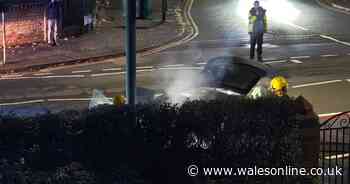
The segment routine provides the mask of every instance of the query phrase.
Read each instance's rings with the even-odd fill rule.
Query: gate
[[[350,173],[349,171],[350,159],[349,160],[350,154],[350,111],[348,112],[341,113],[330,118],[321,124],[320,131],[320,167],[322,167],[324,171],[330,171],[329,175],[324,175],[320,176],[321,184],[350,184]],[[336,176],[334,171],[332,175],[332,169],[337,167],[342,169],[342,176]]]

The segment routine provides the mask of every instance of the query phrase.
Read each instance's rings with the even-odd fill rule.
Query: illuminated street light
[[[293,5],[286,0],[260,0],[260,4],[263,8],[267,10],[267,12],[266,12],[268,20],[273,21],[275,21],[283,23],[289,23],[294,21],[298,18],[300,14],[300,10],[296,9]],[[248,22],[248,15],[249,11],[253,6],[253,4],[255,0],[239,0],[238,5],[236,9],[236,13],[246,22]]]

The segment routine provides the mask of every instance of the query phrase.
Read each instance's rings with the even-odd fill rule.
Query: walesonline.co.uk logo
[[[255,166],[248,168],[200,168],[195,165],[191,165],[187,167],[187,172],[189,176],[200,176],[198,175],[205,176],[342,176],[343,172],[343,169],[337,166],[334,168],[313,168],[309,169],[303,168],[299,168],[288,166],[281,168],[263,168]]]

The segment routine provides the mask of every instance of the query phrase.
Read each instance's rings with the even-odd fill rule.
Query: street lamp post
[[[127,0],[123,1],[126,3],[125,9],[126,15],[126,26],[125,33],[126,37],[125,41],[126,63],[126,89],[127,103],[131,105],[135,105],[136,101],[136,47],[136,0]]]

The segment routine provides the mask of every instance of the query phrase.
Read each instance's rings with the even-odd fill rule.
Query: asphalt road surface
[[[327,9],[321,6],[314,0],[291,0],[280,3],[261,2],[266,9],[269,23],[269,30],[265,37],[263,58],[265,63],[289,78],[290,83],[289,94],[295,96],[302,95],[312,102],[317,113],[325,114],[350,110],[350,100],[348,100],[350,92],[350,42],[350,32],[349,15],[344,14]],[[139,95],[142,96],[147,93],[148,89],[168,89],[170,84],[180,86],[189,82],[190,76],[194,73],[210,59],[219,56],[237,56],[248,58],[247,13],[246,8],[252,5],[243,3],[248,0],[194,0],[191,11],[191,15],[198,28],[198,36],[190,41],[158,53],[137,58],[138,65],[137,82]],[[83,108],[87,106],[93,90],[98,89],[104,91],[108,97],[124,92],[124,76],[122,72],[123,58],[119,58],[96,64],[88,64],[48,69],[34,73],[24,73],[7,76],[1,76],[0,84],[2,88],[0,95],[0,103],[8,107],[27,106],[44,106],[52,109]],[[156,67],[159,69],[149,69]]]

